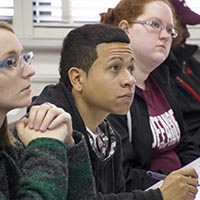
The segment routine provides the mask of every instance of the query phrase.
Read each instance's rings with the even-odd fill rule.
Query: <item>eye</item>
[[[14,58],[11,58],[10,61],[11,61],[10,64],[11,67],[15,67],[16,69],[17,65],[18,59]]]
[[[119,70],[119,66],[115,65],[116,66],[112,66],[111,69],[113,71],[118,71]]]
[[[27,62],[28,62],[30,58],[29,57],[28,55],[23,55],[22,57],[26,63]]]
[[[174,32],[173,27],[167,27],[166,29],[169,34],[173,34]]]
[[[19,56],[18,61],[20,62],[24,62],[28,64],[29,65],[31,65],[33,61],[34,57],[34,56],[33,52],[28,52],[30,53]]]
[[[172,36],[175,35],[176,35],[176,30],[172,27],[167,27],[166,29],[168,33],[172,35]]]
[[[9,58],[8,60],[4,61],[4,62],[3,66],[10,67],[14,67],[14,69],[17,65],[17,62],[15,58]]]
[[[160,29],[161,27],[161,26],[160,22],[153,20],[155,21],[150,21],[150,24],[152,28],[156,29]]]
[[[29,64],[31,64],[33,60],[33,53],[31,52],[27,54],[22,56],[24,61]]]
[[[135,67],[134,66],[130,66],[129,65],[128,70],[130,73],[130,74],[134,74],[133,73],[135,69]]]

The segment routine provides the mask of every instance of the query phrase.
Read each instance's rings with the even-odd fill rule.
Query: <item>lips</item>
[[[28,90],[32,89],[31,88],[31,85],[28,85],[28,86],[21,90],[21,92]]]
[[[164,45],[158,45],[158,47],[165,49],[166,49],[166,46]]]
[[[128,98],[132,99],[134,97],[134,93],[129,93],[125,94],[119,97],[120,98]]]

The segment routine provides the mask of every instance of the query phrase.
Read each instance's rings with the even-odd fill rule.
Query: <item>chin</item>
[[[129,109],[130,108],[127,109],[119,110],[112,114],[122,115],[126,115],[128,113]]]
[[[155,60],[154,64],[155,68],[153,69],[155,69],[161,65],[159,64],[161,64],[165,61],[167,57],[166,56],[162,56],[161,58],[161,56]]]
[[[22,108],[26,107],[30,105],[32,101],[31,99],[26,99],[28,100],[25,100],[21,102],[19,103],[21,104],[18,104],[17,108]]]

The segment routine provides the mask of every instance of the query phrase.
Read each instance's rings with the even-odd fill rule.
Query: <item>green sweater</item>
[[[54,139],[46,138],[39,138],[32,141],[25,150],[23,146],[18,140],[15,146],[0,147],[0,200],[9,199],[15,200],[20,199],[33,199],[60,200],[69,199],[73,200],[80,199],[91,200],[96,198],[95,196],[94,183],[88,152],[85,145],[85,141],[80,134],[74,132],[75,136],[76,144],[74,147],[67,149],[64,143]],[[0,128],[0,135],[2,132],[2,128]]]

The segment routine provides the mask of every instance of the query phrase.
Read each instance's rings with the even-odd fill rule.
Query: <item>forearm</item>
[[[67,182],[68,180],[68,164],[67,155],[65,144],[57,140],[53,139],[41,138],[43,139],[37,139],[32,141],[28,146],[25,152],[21,165],[22,170],[23,174],[19,182],[18,199],[25,199],[28,197],[38,199],[46,199],[50,200],[61,199],[66,199],[68,186]]]

